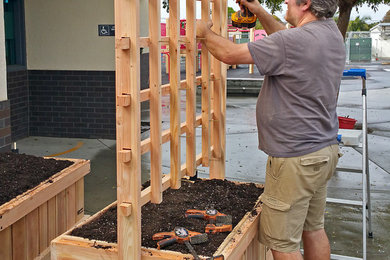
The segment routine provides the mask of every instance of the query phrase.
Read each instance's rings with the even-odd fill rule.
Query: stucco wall
[[[378,59],[385,58],[390,58],[390,37],[389,37],[386,39],[380,36],[380,34],[379,30],[376,30],[371,32],[372,44],[372,54],[374,58],[380,58]]]
[[[5,43],[4,23],[4,19],[0,19],[0,70],[0,101],[7,100],[7,94],[6,73],[6,63],[5,52],[5,48],[4,41]],[[4,17],[3,6],[1,3],[0,8],[0,17]]]
[[[98,37],[98,24],[114,24],[114,0],[25,0],[26,41],[27,57],[27,69],[32,70],[115,70],[114,49],[114,37],[109,36],[103,37]],[[141,24],[140,32],[142,36],[146,36],[148,28],[147,1],[143,0],[141,2]]]

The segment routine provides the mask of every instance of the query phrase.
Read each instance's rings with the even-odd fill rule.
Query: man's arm
[[[211,20],[207,23],[203,21],[197,21],[196,27],[197,29],[197,37],[201,39],[203,44],[205,44],[207,48],[214,57],[219,60],[225,63],[230,65],[237,64],[253,64],[254,62],[252,57],[249,51],[247,43],[243,44],[236,44],[229,40],[214,33],[210,28],[212,25]]]
[[[270,35],[275,32],[286,29],[286,28],[283,24],[279,22],[270,14],[263,8],[257,0],[250,2],[246,0],[241,0],[241,4],[247,6],[249,10],[257,16],[264,29],[268,35]]]

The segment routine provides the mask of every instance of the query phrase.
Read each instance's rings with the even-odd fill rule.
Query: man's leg
[[[329,241],[324,229],[319,229],[321,230],[311,231],[303,231],[302,240],[303,238],[304,254],[304,259],[307,260],[329,260],[330,258],[330,246]]]
[[[271,250],[273,255],[274,260],[303,260],[302,256],[300,252],[301,251],[298,251],[290,253],[285,253],[273,250]]]

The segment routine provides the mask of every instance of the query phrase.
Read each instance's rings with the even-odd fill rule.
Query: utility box
[[[359,62],[363,61],[367,62],[371,61],[372,53],[371,55],[372,49],[372,40],[370,36],[370,32],[350,32],[346,41],[347,57],[347,61],[352,62]]]

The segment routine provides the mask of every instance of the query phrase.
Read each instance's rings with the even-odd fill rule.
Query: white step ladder
[[[367,101],[366,78],[366,69],[351,69],[344,71],[343,76],[360,76],[362,79],[362,111],[363,115],[362,128],[362,168],[336,168],[336,171],[343,172],[362,173],[362,200],[357,201],[333,198],[327,198],[327,202],[348,205],[360,206],[362,207],[363,245],[363,258],[358,258],[340,255],[331,254],[331,259],[343,259],[347,260],[352,259],[360,259],[367,260],[367,221],[368,223],[368,237],[372,238],[373,236],[372,227],[370,191],[370,180],[368,160],[368,153],[367,130]]]

